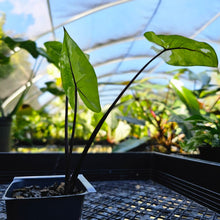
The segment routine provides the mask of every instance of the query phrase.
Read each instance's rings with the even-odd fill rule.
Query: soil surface
[[[65,182],[61,182],[60,184],[56,183],[50,186],[42,188],[40,186],[36,185],[27,186],[23,188],[15,189],[13,190],[12,197],[15,198],[19,199],[28,198],[38,198],[56,196],[60,196],[64,195]],[[77,190],[77,193],[82,193],[84,191]],[[75,192],[75,190],[73,191]]]

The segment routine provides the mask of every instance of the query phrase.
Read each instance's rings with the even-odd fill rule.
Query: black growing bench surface
[[[93,183],[97,191],[97,193],[93,195],[88,195],[84,203],[83,215],[83,219],[122,219],[126,220],[133,219],[140,219],[144,220],[157,219],[196,219],[220,219],[220,215],[215,212],[172,190],[162,185],[150,180],[144,181],[128,180],[126,181],[111,181],[95,182]]]
[[[88,194],[85,199],[83,208],[82,219],[98,219],[102,220],[109,219],[118,219],[122,220],[137,219],[147,220],[154,219],[173,219],[183,219],[216,220],[220,219],[220,214],[219,214],[196,202],[166,187],[151,180],[122,180],[116,181],[98,181],[92,182],[97,191],[96,193]],[[5,206],[4,202],[0,200],[0,220],[6,220]],[[8,184],[2,184],[0,187],[0,197],[1,197]]]
[[[220,173],[220,163],[194,159],[176,155],[168,155],[157,153],[125,153],[120,154],[89,154],[85,162],[81,173],[95,186],[97,193],[87,195],[85,199],[82,219],[140,219],[144,220],[153,219],[190,219],[194,220],[209,219],[216,219],[220,220],[220,179],[218,178]],[[48,175],[63,174],[65,165],[63,154],[0,154],[0,182],[1,194],[14,176],[41,175]],[[4,202],[0,200],[0,220],[6,219]],[[74,154],[72,159],[73,167],[79,158],[79,154]]]

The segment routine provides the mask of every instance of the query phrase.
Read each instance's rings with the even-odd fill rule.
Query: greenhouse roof
[[[31,0],[0,0],[0,10],[6,14],[6,21],[4,30],[12,36],[19,34],[23,37],[37,41],[38,46],[43,46],[43,43],[49,40],[57,40],[62,41],[64,25],[70,35],[82,49],[86,53],[90,54],[90,60],[94,67],[98,78],[101,103],[104,105],[112,101],[124,85],[115,85],[109,84],[128,80],[155,54],[151,47],[152,45],[144,38],[143,34],[148,31],[152,31],[158,34],[178,34],[211,44],[219,55],[220,51],[219,45],[220,41],[220,0],[181,0],[177,1],[165,0],[120,0],[116,1],[108,0],[99,1],[79,0],[43,0],[39,1]],[[166,72],[177,69],[177,67],[167,66],[161,59],[157,59],[139,78],[152,77],[151,83],[167,84],[172,76]],[[8,89],[14,86],[8,86],[6,82],[13,83],[20,87],[27,79],[24,74],[24,78],[19,79],[19,84],[12,79],[9,81],[2,80],[0,83],[0,94],[6,93],[5,96],[13,94],[16,90]],[[44,82],[51,79],[47,74],[45,66],[43,65],[36,77],[35,82],[37,87],[42,87]],[[191,68],[196,72],[201,72],[208,68],[202,67],[200,68]],[[43,98],[35,94],[35,96],[41,104]]]

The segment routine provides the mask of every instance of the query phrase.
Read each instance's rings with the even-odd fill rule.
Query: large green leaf
[[[172,79],[170,83],[170,84],[174,90],[177,95],[180,99],[186,106],[188,110],[191,115],[199,115],[200,113],[200,107],[198,101],[195,96],[192,92],[192,91],[183,86],[179,80],[173,79]]]
[[[87,107],[93,111],[98,112],[101,110],[98,91],[98,87],[97,78],[94,70],[92,66],[88,60],[86,56],[75,42],[71,38],[64,28],[64,37],[63,44],[60,61],[60,65],[62,82],[64,90],[69,99],[70,104],[73,109],[75,105],[75,84],[76,83],[77,90],[82,100]]]
[[[160,46],[165,50],[166,50],[162,56],[165,62],[171,65],[180,66],[204,66],[217,67],[218,65],[218,61],[217,56],[213,48],[208,44],[203,42],[199,42],[182,36],[176,35],[157,35],[153,32],[146,32],[144,35],[149,41],[154,43]]]

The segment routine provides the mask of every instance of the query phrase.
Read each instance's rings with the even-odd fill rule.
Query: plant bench
[[[156,219],[161,219],[169,217],[171,219],[191,218],[206,219],[220,219],[220,187],[220,181],[218,177],[220,170],[220,163],[206,161],[180,156],[157,153],[125,153],[120,154],[88,154],[82,172],[95,186],[97,193],[88,196],[85,200],[83,213],[84,219],[122,219],[142,219],[150,219],[149,216]],[[0,183],[8,183],[14,176],[29,175],[38,175],[61,174],[64,169],[64,155],[60,153],[42,154],[23,154],[5,153],[0,155]],[[77,161],[79,155],[74,153],[73,158],[73,166]],[[4,212],[4,205],[1,200],[1,205],[0,212]],[[3,189],[5,184],[1,184]]]

